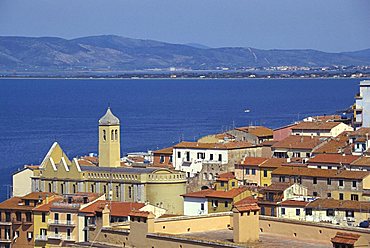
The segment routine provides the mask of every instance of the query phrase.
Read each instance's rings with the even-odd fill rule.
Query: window
[[[76,185],[74,184],[73,183],[72,188],[73,193],[76,193]]]
[[[107,189],[106,185],[103,185],[103,193],[106,194],[107,193]]]
[[[217,206],[218,208],[218,200],[212,200],[212,207],[216,208]]]
[[[61,194],[64,194],[64,184],[62,182],[61,187]]]
[[[271,208],[271,216],[275,216],[275,208],[273,205]]]
[[[228,201],[225,201],[225,208],[228,208]]]
[[[164,155],[160,155],[160,163],[164,163],[165,159]]]
[[[16,212],[16,219],[17,221],[21,221],[21,212]]]
[[[30,200],[25,200],[25,205],[28,206],[30,205]]]
[[[55,235],[58,235],[59,231],[58,228],[55,228],[54,231]]]
[[[40,235],[44,237],[47,235],[47,229],[45,229],[41,228],[40,231]]]
[[[331,185],[331,178],[327,178],[327,185]]]
[[[32,222],[32,217],[31,212],[26,212],[26,222]]]
[[[279,182],[285,182],[285,176],[280,176],[279,178]]]
[[[119,198],[119,187],[117,184],[116,188],[115,192],[116,190],[116,198]]]
[[[252,169],[252,175],[256,175],[256,169]]]
[[[307,208],[306,211],[306,215],[311,216],[312,216],[312,208]]]
[[[32,240],[33,236],[33,232],[27,232],[27,238],[28,240]]]
[[[232,184],[232,187],[235,187],[235,182],[230,183]]]
[[[5,214],[5,218],[6,222],[10,222],[11,220],[11,213],[10,212],[6,212]]]
[[[352,181],[352,186],[353,188],[357,188],[357,181]]]
[[[284,215],[285,215],[285,208],[281,208],[281,214]]]
[[[296,209],[296,216],[300,216],[300,209]]]
[[[173,159],[173,156],[171,154],[169,158],[169,163],[172,163]]]
[[[67,223],[71,223],[71,214],[68,214],[66,215]]]
[[[317,197],[318,195],[318,193],[317,192],[313,192],[313,196]]]
[[[94,193],[95,189],[94,184],[91,184],[91,192]]]
[[[111,139],[113,142],[114,138],[114,130],[111,130]]]
[[[103,130],[103,140],[106,141],[106,130]]]
[[[331,198],[332,197],[331,193],[327,193],[327,198]]]
[[[358,195],[356,194],[351,194],[351,200],[354,201],[358,201],[359,199]]]
[[[293,157],[295,157],[299,158],[300,156],[300,152],[293,152]]]
[[[343,193],[339,193],[339,200],[344,200],[344,194]]]
[[[58,223],[59,219],[59,214],[57,213],[55,213],[54,216],[55,223]]]
[[[220,161],[221,163],[222,159],[222,154],[219,154],[218,157],[218,161]]]
[[[198,154],[197,152],[197,159],[204,159],[205,157],[205,153],[203,153],[199,152]]]
[[[210,159],[212,162],[214,158],[213,154],[210,154]]]
[[[309,158],[310,157],[310,153],[306,153],[306,157]]]
[[[328,169],[332,169],[332,166],[328,166]]]
[[[71,237],[71,229],[68,228],[67,231],[67,239],[70,239]]]
[[[246,168],[245,173],[247,175],[249,175],[250,174],[249,169],[250,168]]]
[[[201,210],[204,211],[204,203],[201,203]]]
[[[263,172],[263,176],[266,177],[268,176],[267,170],[264,170]]]
[[[261,206],[261,215],[265,215],[265,207],[263,206]]]
[[[317,184],[317,178],[315,176],[313,179],[313,184]]]
[[[44,211],[42,214],[42,222],[45,223],[46,221],[46,214]]]
[[[267,195],[267,200],[272,202],[273,200],[274,202],[274,193],[270,192],[268,192]]]
[[[188,150],[186,153],[186,161],[188,161],[189,163],[190,159],[190,153]]]
[[[177,152],[177,157],[180,158],[181,158],[181,152]]]
[[[52,187],[51,183],[48,184],[49,192],[52,192]]]
[[[115,133],[115,139],[117,142],[118,138],[118,130],[116,128]]]
[[[341,178],[339,181],[339,186],[342,187],[344,186],[344,182]]]
[[[335,213],[333,209],[327,209],[326,214],[326,216],[335,216]]]
[[[352,210],[347,210],[346,213],[346,217],[354,217],[354,211]]]
[[[129,198],[132,198],[132,187],[129,186],[128,189]]]
[[[222,180],[221,185],[221,187],[224,187],[224,182]]]

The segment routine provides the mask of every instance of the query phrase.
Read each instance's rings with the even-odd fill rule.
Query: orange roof
[[[243,161],[242,165],[249,166],[258,166],[262,164],[266,161],[268,160],[268,158],[254,157],[245,157],[244,161]]]
[[[228,181],[232,179],[235,179],[235,175],[234,172],[226,172],[228,173],[223,173],[218,175],[216,180],[219,181]]]
[[[350,133],[350,137],[362,136],[364,137],[369,136],[370,138],[370,128],[366,127],[362,127],[357,130]]]
[[[357,240],[361,237],[361,235],[352,233],[338,232],[337,232],[335,237],[331,238],[331,242],[334,243],[345,244],[350,245],[354,245]]]
[[[21,199],[26,200],[35,200],[44,199],[48,196],[56,195],[54,194],[56,193],[44,192],[32,192],[22,197],[21,198]]]
[[[242,127],[234,128],[237,130],[252,134],[258,137],[264,137],[273,136],[273,130],[269,128],[262,126],[245,126],[247,127]]]
[[[344,156],[341,154],[318,154],[312,158],[311,157],[308,161],[308,163],[312,163],[331,164],[350,164],[356,160],[359,159],[359,156],[350,155],[346,155]]]
[[[79,160],[84,160],[89,162],[95,165],[98,165],[99,161],[99,158],[95,156],[84,156],[78,159],[79,162],[80,162]]]
[[[366,201],[360,201],[342,200],[338,200],[326,198],[319,198],[315,200],[310,202],[307,206],[307,208],[326,209],[333,209],[348,210],[352,210],[362,212],[370,212],[370,202]]]
[[[119,202],[113,201],[111,202],[107,200],[99,200],[95,202],[84,208],[80,210],[81,213],[94,214],[94,215],[98,212],[102,212],[105,206],[107,205],[111,212],[110,211],[111,216],[119,216],[117,217],[129,216],[129,213],[134,210],[138,210],[145,206],[145,204],[143,203],[131,202]]]
[[[78,164],[82,166],[97,166],[91,162],[91,161],[83,159],[79,158],[81,159],[78,159]]]
[[[306,130],[325,130],[329,131],[340,124],[342,123],[340,122],[325,122],[319,121],[317,122],[301,122],[292,128],[293,131]]]
[[[292,184],[288,182],[273,182],[272,184],[262,189],[262,191],[276,191],[281,192],[285,190],[291,186]]]
[[[219,133],[221,134],[217,134],[216,133],[215,138],[220,139],[233,139],[236,137],[228,133]]]
[[[253,197],[254,196],[249,196],[239,201],[234,203],[235,206],[248,204],[253,203],[257,203],[258,201],[259,200]]]
[[[287,161],[287,159],[285,158],[270,158],[260,165],[260,167],[265,168],[276,168],[282,166],[282,164],[286,163]]]
[[[370,157],[363,156],[351,163],[351,165],[353,165],[367,167],[369,167],[370,165]]]
[[[294,207],[304,207],[308,204],[310,203],[305,201],[291,200],[287,200],[280,203],[281,206]]]
[[[322,138],[316,136],[312,137],[308,136],[292,135],[272,145],[272,148],[296,149],[300,149],[311,150],[317,146],[323,141]]]
[[[240,141],[238,142],[218,143],[206,143],[192,142],[188,142],[184,141],[174,146],[174,148],[182,148],[201,149],[211,149],[224,150],[239,149],[253,147],[255,146],[248,142],[244,142]]]
[[[239,187],[241,188],[234,188],[228,191],[214,191],[206,195],[206,197],[217,198],[233,199],[235,197],[239,195],[248,189],[244,187]]]
[[[209,194],[215,191],[214,189],[207,189],[203,190],[194,192],[192,192],[185,194],[184,194],[180,196],[187,197],[200,198],[204,198]]]
[[[312,116],[312,118],[316,121],[325,121],[336,120],[340,120],[341,118],[341,116],[339,115],[325,115],[321,116]]]
[[[289,176],[290,175],[302,176],[311,177],[328,178],[351,179],[362,179],[370,175],[370,172],[366,171],[353,171],[345,170],[323,169],[314,168],[298,167],[292,167],[285,166],[275,169],[272,173],[272,175],[285,175]]]
[[[39,169],[39,165],[25,165],[25,168],[28,168],[32,170]]]
[[[33,209],[33,211],[42,212],[49,212],[51,207],[53,203],[53,202],[57,202],[62,200],[64,198],[61,196],[56,196],[51,199],[50,199],[48,203],[45,203],[38,206]]]
[[[173,147],[166,147],[168,148],[164,148],[159,150],[153,151],[153,154],[172,154],[173,152]]]
[[[349,142],[349,133],[351,133],[346,131],[335,137],[333,137],[324,142],[313,151],[315,153],[342,153],[351,154],[352,150],[352,146]]]
[[[246,203],[248,204],[238,205],[234,205],[235,209],[239,212],[253,211],[257,211],[260,210],[259,206],[255,203]]]
[[[129,216],[138,217],[148,217],[151,213],[147,211],[139,211],[133,210],[135,211],[131,211],[129,214]]]

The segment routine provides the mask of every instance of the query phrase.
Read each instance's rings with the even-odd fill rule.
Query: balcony
[[[0,240],[0,244],[9,244],[13,241],[9,238],[2,238],[1,236]]]
[[[44,235],[36,235],[35,240],[36,241],[47,241],[48,240],[48,236]]]
[[[21,219],[13,218],[12,220],[12,224],[17,225],[18,225],[22,224],[22,220]]]
[[[51,226],[70,226],[72,227],[76,225],[77,224],[72,221],[68,220],[49,220],[48,223]]]
[[[11,226],[12,224],[13,223],[9,220],[10,221],[6,220],[4,221],[0,221],[0,226]]]
[[[62,235],[58,233],[58,234],[53,233],[55,234],[50,234],[46,237],[49,239],[62,240]]]
[[[32,219],[23,218],[22,221],[23,224],[28,225],[32,225],[33,223]]]

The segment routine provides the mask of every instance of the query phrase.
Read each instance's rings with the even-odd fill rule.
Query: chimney
[[[108,206],[108,204],[106,204],[102,212],[102,220],[103,224],[102,222],[103,225],[101,226],[106,227],[110,227],[110,210]]]
[[[238,243],[246,243],[259,241],[259,211],[260,209],[256,203],[238,205],[233,208],[233,219],[232,217],[233,225],[233,242]]]

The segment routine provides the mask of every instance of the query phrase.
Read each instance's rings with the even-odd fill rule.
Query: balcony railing
[[[62,235],[61,234],[57,234],[53,233],[55,234],[50,234],[48,235],[48,239],[56,239],[61,240],[62,239]]]
[[[4,238],[0,238],[0,243],[10,243],[13,241],[10,239]]]
[[[48,223],[50,225],[68,226],[74,226],[76,225],[73,221],[69,220],[49,220]]]
[[[46,235],[36,235],[35,240],[38,241],[47,241],[48,240],[48,236]]]
[[[10,221],[0,221],[0,226],[8,226],[12,225],[12,222]]]

